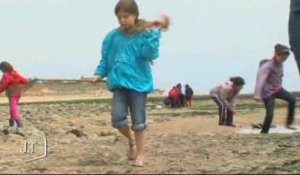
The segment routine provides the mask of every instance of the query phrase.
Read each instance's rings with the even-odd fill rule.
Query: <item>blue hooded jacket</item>
[[[151,67],[150,62],[155,59],[159,57],[159,50],[160,30],[154,30],[141,32],[133,35],[127,35],[121,32],[119,28],[110,32],[105,38],[102,45],[102,58],[94,74],[100,76],[103,78],[107,77],[107,85],[109,90],[112,91],[116,89],[123,88],[134,91],[139,92],[143,92],[150,93],[153,89],[153,81]]]

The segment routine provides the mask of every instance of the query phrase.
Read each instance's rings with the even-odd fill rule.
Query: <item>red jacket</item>
[[[6,91],[6,92],[8,96],[21,96],[21,85],[24,84],[28,84],[29,82],[29,80],[18,73],[18,72],[14,70],[11,72],[7,72],[3,74],[0,86],[0,93]]]
[[[170,96],[168,97],[177,98],[179,94],[178,95],[178,91],[177,88],[172,88],[169,92],[168,94]]]

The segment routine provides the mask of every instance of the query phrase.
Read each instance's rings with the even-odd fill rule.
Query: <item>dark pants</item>
[[[218,105],[219,111],[219,125],[232,125],[233,123],[233,113],[229,110],[228,109],[224,102],[220,98],[216,97],[212,97],[213,101]]]
[[[276,98],[284,100],[288,102],[288,111],[286,125],[290,125],[293,123],[295,114],[296,100],[290,93],[283,88],[280,91],[272,96],[263,99],[266,110],[266,115],[262,128],[261,133],[268,133],[273,119],[274,114],[275,100]]]
[[[300,1],[298,1],[298,0],[291,3],[291,8],[289,20],[289,39],[292,52],[293,51],[300,75],[300,9],[297,8],[300,8],[295,6],[300,6]]]
[[[178,106],[180,107],[184,107],[185,105],[185,95],[183,94],[179,94],[179,101]]]

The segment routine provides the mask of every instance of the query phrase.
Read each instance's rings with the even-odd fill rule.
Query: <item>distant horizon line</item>
[[[91,77],[87,77],[81,76],[82,77],[75,79],[77,78],[33,78],[34,80],[44,82],[75,82],[90,82]],[[163,88],[157,88],[157,87],[153,89],[152,93],[159,92],[157,93],[163,94],[169,91]],[[245,97],[253,96],[253,93],[249,92],[245,92],[238,95],[241,96],[247,96]],[[208,96],[207,93],[203,92],[201,93],[195,93],[195,96],[199,96],[203,97]],[[296,90],[294,91],[289,91],[293,94],[298,97],[300,97],[300,91]],[[106,82],[106,79],[104,79],[100,81],[104,83]]]

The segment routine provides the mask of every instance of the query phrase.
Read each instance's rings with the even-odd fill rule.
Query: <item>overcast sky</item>
[[[253,92],[258,64],[261,59],[271,58],[273,53],[273,46],[277,43],[288,44],[288,35],[287,28],[289,8],[289,0],[147,0],[136,0],[140,8],[141,17],[149,20],[158,19],[161,14],[168,14],[172,19],[172,24],[169,31],[163,34],[161,42],[161,55],[153,68],[156,88],[167,89],[178,82],[183,84],[188,83],[199,93],[206,93],[214,86],[224,81],[231,76],[239,75],[245,78],[247,84],[243,92]],[[101,57],[100,53],[102,40],[108,32],[118,26],[117,20],[114,14],[114,6],[118,0],[0,0],[0,61],[9,60],[24,76],[43,78],[75,78],[92,76]],[[294,58],[290,57],[285,66],[284,86],[290,90],[299,90],[300,81]]]

